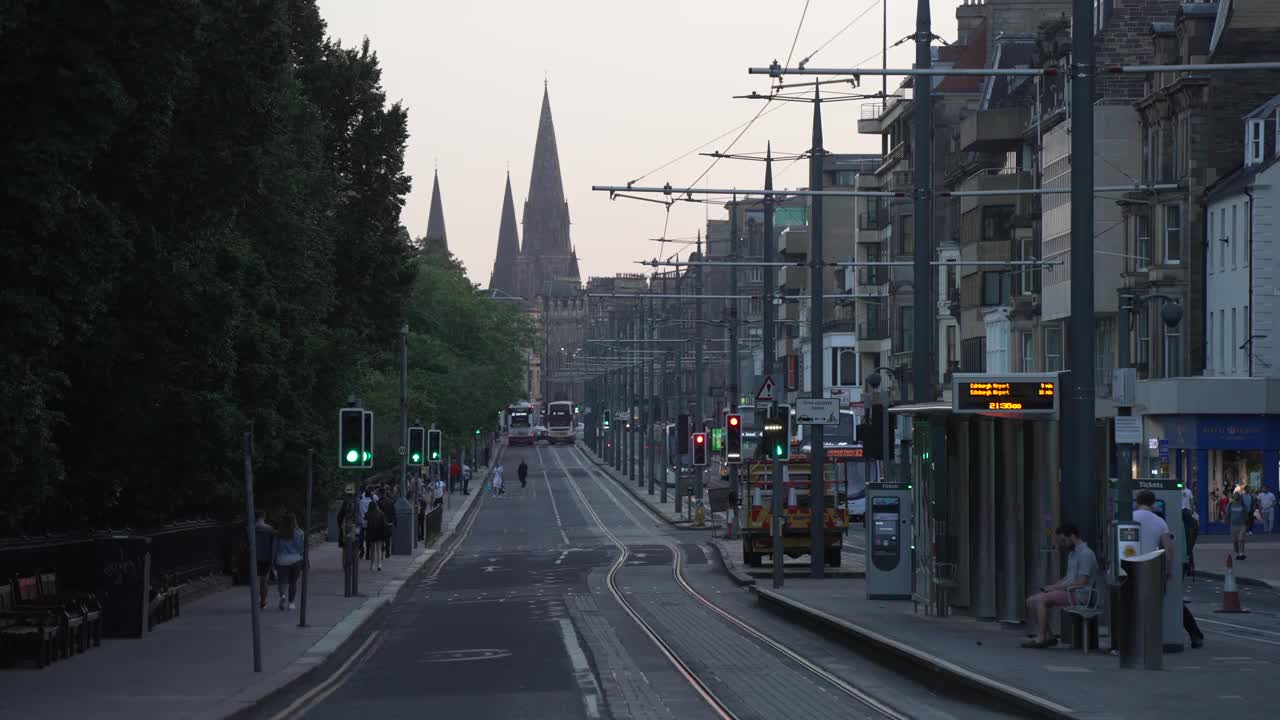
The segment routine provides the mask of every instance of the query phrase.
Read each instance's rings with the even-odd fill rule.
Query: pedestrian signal
[[[741,416],[736,414],[729,414],[726,420],[726,448],[725,453],[726,461],[731,464],[736,464],[741,460],[742,452],[742,423]]]
[[[707,438],[706,433],[699,432],[693,434],[691,438],[693,453],[693,465],[698,466],[702,466],[707,464]]]
[[[426,430],[422,427],[410,427],[408,441],[408,465],[421,467],[425,464],[426,450]]]

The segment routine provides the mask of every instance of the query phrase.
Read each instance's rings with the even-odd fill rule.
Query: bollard
[[[408,500],[401,496],[395,501],[395,521],[392,538],[392,555],[407,555],[412,554],[413,540],[413,509]]]
[[[1124,570],[1127,576],[1121,590],[1125,618],[1119,629],[1124,635],[1119,643],[1120,654],[1119,663],[1121,668],[1135,668],[1140,661],[1144,669],[1159,670],[1163,668],[1163,605],[1165,585],[1164,570],[1164,550],[1158,550],[1122,560]]]

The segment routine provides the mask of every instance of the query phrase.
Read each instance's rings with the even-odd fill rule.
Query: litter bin
[[[1163,615],[1165,551],[1161,549],[1120,561],[1127,576],[1120,590],[1123,616],[1115,629],[1121,636],[1118,643],[1121,668],[1136,668],[1140,662],[1144,669],[1159,670],[1163,668]]]
[[[102,633],[104,637],[119,638],[141,638],[147,631],[150,596],[151,558],[151,538],[135,535],[109,535],[95,538],[95,552],[98,575],[95,591],[102,606]]]

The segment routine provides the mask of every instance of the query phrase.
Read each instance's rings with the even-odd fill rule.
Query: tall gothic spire
[[[427,229],[425,237],[425,245],[430,246],[438,243],[440,247],[446,251],[448,250],[438,174],[438,170],[434,177]]]
[[[545,85],[538,128],[529,188],[522,219],[524,238],[523,252],[527,256],[552,260],[558,255],[562,265],[571,251],[569,236],[569,214],[564,195],[557,145],[548,92]]]
[[[517,266],[520,254],[520,246],[509,172],[506,181],[495,260],[489,285],[490,290],[499,290],[510,295],[519,295],[517,272]]]

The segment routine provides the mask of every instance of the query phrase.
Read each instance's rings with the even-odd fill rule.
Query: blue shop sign
[[[1270,415],[1263,416],[1253,415],[1244,416],[1228,415],[1179,415],[1154,418],[1163,432],[1163,437],[1171,447],[1183,449],[1234,450],[1251,450],[1272,449],[1280,447],[1280,416]]]

